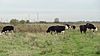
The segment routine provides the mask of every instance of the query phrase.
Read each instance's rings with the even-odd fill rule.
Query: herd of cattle
[[[50,26],[47,31],[48,32],[55,32],[59,33],[63,32],[67,29],[72,28],[72,29],[76,29],[76,26],[75,25],[71,25],[67,24],[64,26],[58,26],[60,25],[54,26]],[[93,30],[94,31],[92,32],[97,31],[97,27],[90,23],[85,24],[87,25],[80,25],[79,27],[81,34],[82,32],[86,33],[87,29]]]
[[[64,26],[57,25],[55,26],[50,26],[47,30],[46,32],[49,33],[54,32],[59,33],[63,32],[67,29],[73,28],[71,29],[76,29],[76,26],[74,25],[65,24]],[[80,25],[79,27],[81,34],[82,32],[86,33],[87,29],[93,30],[94,31],[92,32],[97,31],[97,27],[90,23],[86,23],[85,25]],[[1,32],[1,33],[5,33],[14,31],[14,26],[7,26],[3,27],[2,31]]]

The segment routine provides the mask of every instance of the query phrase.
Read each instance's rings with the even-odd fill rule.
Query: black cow
[[[52,32],[60,33],[64,31],[65,29],[69,29],[68,28],[67,26],[60,26],[56,25],[58,26],[50,26],[47,30],[46,32],[48,33],[49,32],[53,33]]]
[[[2,33],[5,32],[3,33],[14,31],[14,27],[12,26],[6,26],[2,29],[1,33]]]
[[[93,24],[89,23],[85,24],[87,25],[80,25],[80,31],[82,34],[82,30],[85,34],[88,28],[89,29],[91,29],[89,30],[93,29],[93,32],[98,30],[97,29]]]
[[[80,30],[81,34],[82,32],[86,33],[87,29],[86,25],[80,25]]]

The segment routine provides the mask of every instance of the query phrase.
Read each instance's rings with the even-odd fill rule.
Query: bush
[[[25,24],[26,23],[25,20],[20,20],[20,24]]]
[[[12,19],[11,21],[10,19],[10,24],[16,25],[20,22],[16,19]]]
[[[30,21],[28,20],[26,20],[26,23],[30,23]]]

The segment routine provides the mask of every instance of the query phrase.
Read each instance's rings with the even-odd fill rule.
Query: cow
[[[85,24],[87,25],[80,25],[80,30],[81,34],[82,32],[86,33],[87,29],[88,29],[92,30],[93,28],[93,32],[96,31],[97,31],[97,29],[93,24],[89,23]]]
[[[64,24],[69,28],[67,29],[71,28],[71,25],[67,24]]]
[[[86,25],[82,25],[78,26],[80,27],[80,31],[82,34],[82,32],[86,33],[87,29]]]
[[[97,31],[97,27],[96,27],[92,24],[91,23],[87,23],[86,25],[87,29],[93,30],[94,31],[92,32]]]
[[[74,25],[71,26],[72,29],[76,29],[76,26]]]
[[[52,32],[50,33],[54,32],[59,33],[63,32],[67,29],[69,28],[66,26],[62,26],[56,25],[58,26],[51,26],[48,28],[46,32],[48,33]]]
[[[3,28],[1,32],[2,33],[4,33],[14,31],[14,26],[7,26],[3,27]]]

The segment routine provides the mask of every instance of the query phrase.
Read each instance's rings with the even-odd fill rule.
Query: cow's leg
[[[86,34],[86,31],[83,32]]]
[[[93,33],[95,31],[93,28]]]
[[[7,35],[7,31],[5,31],[4,34]]]
[[[50,32],[51,36],[53,33],[51,30]]]
[[[14,30],[11,30],[11,33],[14,33]]]
[[[64,34],[65,32],[66,31],[62,31],[60,32]]]
[[[82,34],[82,31],[81,32]]]
[[[85,29],[84,32],[86,34],[87,29]]]
[[[79,31],[82,33],[82,30]]]

